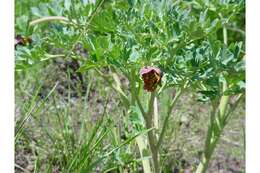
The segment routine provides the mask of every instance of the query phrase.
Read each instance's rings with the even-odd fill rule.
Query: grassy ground
[[[80,77],[68,68],[62,69],[63,64],[51,63],[46,65],[40,64],[22,74],[16,74],[16,129],[15,168],[16,172],[76,172],[80,168],[86,172],[142,172],[141,167],[141,162],[136,143],[133,139],[134,135],[130,121],[135,121],[134,117],[127,117],[121,106],[116,93],[106,86],[105,82],[94,74],[93,72],[89,72]],[[198,103],[195,96],[186,93],[181,98],[172,114],[167,131],[165,141],[161,149],[161,161],[164,166],[163,172],[193,172],[194,168],[199,162],[200,155],[203,148],[207,125],[209,118],[209,105],[202,103]],[[210,164],[209,173],[240,173],[244,172],[245,163],[244,154],[244,125],[245,107],[243,102],[234,114],[221,139]],[[159,100],[159,111],[163,114],[164,106],[171,95],[173,91],[169,90],[166,94],[162,95]]]

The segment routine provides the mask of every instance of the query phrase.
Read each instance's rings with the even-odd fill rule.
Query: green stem
[[[204,154],[202,158],[202,159],[196,171],[196,173],[205,173],[208,167],[209,158],[208,160],[205,156]]]
[[[212,109],[210,120],[210,124],[208,128],[207,134],[204,151],[201,162],[200,163],[196,171],[196,173],[205,173],[208,167],[209,162],[213,153],[217,143],[218,143],[220,136],[222,133],[225,126],[224,127],[223,121],[225,118],[226,108],[227,110],[228,99],[229,97],[223,95],[221,98],[220,103],[218,107],[213,106],[213,111]],[[215,116],[218,114],[218,110],[220,115],[221,116]],[[223,90],[225,88],[224,86]],[[219,124],[220,122],[220,126]]]
[[[146,114],[140,100],[137,94],[135,93],[136,100],[139,108],[144,118],[146,115]]]
[[[208,129],[207,134],[205,145],[204,153],[203,154],[202,159],[196,171],[196,173],[205,173],[208,167],[209,162],[213,153],[217,143],[218,143],[220,136],[222,133],[225,126],[225,125],[223,122],[225,119],[226,112],[229,98],[229,96],[227,96],[223,95],[220,100],[220,103],[218,107],[213,106],[213,109],[211,113],[210,124]],[[224,84],[223,89],[224,92],[227,89],[226,84]],[[218,110],[220,116],[215,116],[218,115]]]
[[[216,133],[216,131],[214,131],[214,127],[218,124],[216,124],[216,118],[218,117],[214,116],[218,113],[218,108],[213,106],[213,110],[211,114],[211,118],[210,123],[208,130],[207,135],[204,152],[202,158],[202,159],[196,171],[196,173],[205,173],[208,167],[209,162],[216,147],[216,146],[227,123],[231,114],[232,114],[243,97],[242,98],[243,94],[239,94],[237,99],[233,106],[232,105],[228,112],[225,110],[222,110],[226,113],[225,114],[221,120],[221,122],[224,122],[220,129],[218,129]],[[227,105],[221,104],[220,103],[219,107],[223,106],[226,110],[227,108]],[[219,113],[220,111],[222,109],[219,109]],[[224,103],[228,104],[227,102]]]
[[[213,108],[211,112],[210,119],[210,123],[207,131],[207,135],[204,148],[204,153],[203,153],[201,161],[196,171],[196,173],[205,173],[208,167],[209,161],[213,152],[214,148],[212,147],[215,142],[213,140],[213,132],[215,117],[217,110],[217,106],[216,108],[213,104]]]
[[[229,96],[227,96],[223,94],[223,95],[221,98],[219,106],[220,116],[222,119],[225,115],[225,113],[229,98]],[[227,84],[225,81],[223,84],[223,93],[227,90]]]
[[[159,136],[159,139],[157,144],[157,148],[159,148],[163,140],[164,135],[166,130],[169,119],[173,108],[177,102],[178,98],[179,98],[183,91],[183,89],[180,89],[176,94],[176,95],[172,101],[168,109],[167,114],[164,120],[162,130]]]
[[[156,96],[154,99],[153,108],[154,106],[154,117],[153,115],[154,121],[154,126],[157,131],[159,128],[159,120],[158,105],[158,100]]]
[[[213,106],[213,110],[211,112],[210,119],[210,123],[208,128],[207,135],[205,143],[204,150],[206,153],[208,150],[208,148],[210,145],[213,133],[212,135],[212,133],[214,126],[213,128],[214,124],[214,121],[217,109],[218,108],[214,108]]]
[[[205,173],[208,167],[209,162],[213,153],[217,143],[218,143],[221,133],[222,133],[226,123],[225,123],[227,107],[228,106],[229,96],[224,95],[224,92],[228,89],[228,85],[226,81],[223,83],[223,87],[222,89],[223,95],[220,99],[220,102],[218,108],[213,105],[213,109],[211,113],[210,125],[209,125],[208,129],[207,134],[204,151],[201,161],[196,171],[196,173]],[[225,25],[223,28],[223,40],[224,44],[228,45],[227,34],[227,29]]]
[[[146,124],[146,128],[149,129],[153,128],[154,124],[153,122],[154,106],[154,101],[156,97],[156,92],[152,92],[151,95],[148,105],[148,110],[149,111],[145,112],[142,105],[136,92],[135,92],[131,94],[134,94],[138,105],[141,111],[144,118]],[[154,132],[155,131],[149,131],[148,134],[148,141],[152,155],[153,164],[155,173],[159,173],[160,171],[159,160],[158,155],[159,157],[158,149],[156,143],[156,136]],[[145,167],[147,166],[143,164],[143,167]],[[139,142],[140,145],[140,141],[136,141]]]
[[[141,135],[137,137],[136,140],[139,150],[142,160],[143,169],[144,173],[151,173],[151,169],[150,165],[149,158],[145,158],[145,156],[146,156],[144,151],[146,151],[147,147],[146,143],[145,145],[145,140],[143,135]]]
[[[149,131],[148,134],[148,140],[150,147],[150,148],[152,155],[153,164],[155,173],[160,173],[159,159],[158,156],[159,156],[158,149],[156,143],[156,137],[154,133],[154,131]],[[154,106],[154,100],[156,95],[156,91],[154,91],[153,93],[152,91],[150,98],[148,106],[148,111],[144,118],[145,118],[146,124],[146,126],[148,129],[153,128],[153,117],[154,109],[153,104]]]
[[[136,82],[135,69],[133,68],[131,68],[131,75],[129,76],[127,76],[129,81],[130,81],[131,101],[131,105],[135,105],[135,101],[136,101],[139,108],[141,112],[143,117],[147,116],[146,115],[146,113],[139,98],[137,89],[135,83]],[[145,136],[143,135],[141,135],[136,138],[137,145],[139,149],[140,154],[142,159],[142,164],[144,173],[151,173],[151,168],[149,158],[145,157],[146,155],[145,151],[149,148],[147,148],[147,144],[145,142]]]
[[[209,145],[207,151],[204,152],[202,158],[202,159],[196,171],[196,173],[206,173],[209,163],[209,162],[211,158],[217,143],[218,143],[219,139],[220,136],[219,136],[213,141],[212,142],[210,146]]]
[[[231,105],[229,110],[226,114],[223,122],[225,126],[225,123],[226,125],[229,120],[231,116],[230,115],[237,107],[240,102],[242,99],[244,95],[243,94],[239,94],[236,99],[236,102],[232,105]]]
[[[46,16],[48,17],[43,17],[39,19],[34,20],[29,23],[29,26],[35,25],[40,23],[54,21],[56,21],[67,22],[65,23],[69,22],[69,19],[65,17],[61,16]]]
[[[227,29],[225,25],[223,28],[223,40],[224,44],[226,44],[227,46],[228,42],[227,37],[228,39],[227,34]]]
[[[135,68],[133,67],[131,67],[130,76],[129,76],[130,78],[129,80],[130,82],[131,99],[131,105],[134,105],[135,104],[135,100],[137,100],[138,96],[136,89],[136,82],[135,78],[136,80],[135,72]]]

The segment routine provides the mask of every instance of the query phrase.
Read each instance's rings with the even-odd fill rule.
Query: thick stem
[[[131,84],[130,88],[131,94],[131,105],[135,105],[135,102],[137,102],[137,104],[144,118],[145,118],[146,114],[146,112],[145,112],[141,102],[139,98],[137,90],[135,84],[135,73],[133,67],[131,70],[131,74],[128,78]],[[145,157],[144,154],[145,154],[144,151],[147,150],[147,143],[146,145],[144,137],[145,136],[141,135],[137,137],[136,140],[139,150],[142,160],[142,164],[144,173],[151,173],[151,168],[150,163],[148,158],[143,158]]]
[[[203,157],[196,171],[196,173],[205,173],[208,167],[209,158],[208,160],[205,156],[204,154]]]
[[[220,116],[222,118],[225,116],[227,104],[228,104],[229,96],[223,95],[221,98],[219,106]],[[223,84],[223,94],[227,89],[227,84],[225,81]]]
[[[159,155],[158,150],[156,146],[156,142],[154,133],[151,131],[149,132],[148,133],[148,139],[150,147],[152,154],[153,164],[155,173],[160,173],[159,159]]]
[[[158,150],[156,143],[157,145],[156,139],[156,135],[155,137],[154,131],[149,131],[148,134],[148,140],[150,147],[150,148],[152,155],[153,164],[155,173],[160,173],[159,158],[158,159],[159,155]],[[145,118],[146,124],[146,126],[148,129],[153,128],[153,117],[154,109],[153,104],[154,106],[154,101],[156,94],[156,92],[152,92],[151,95],[149,102],[148,109],[148,111],[144,118]]]
[[[140,109],[145,120],[147,130],[153,128],[154,124],[153,120],[154,108],[154,103],[156,95],[156,92],[152,92],[151,95],[148,105],[148,110],[149,111],[145,112],[142,105],[136,92],[135,92],[131,94],[135,94],[135,98]],[[148,132],[148,141],[152,155],[153,164],[155,173],[159,173],[160,171],[159,161],[158,156],[159,155],[158,150],[156,143],[157,143],[156,139],[156,135],[155,135],[153,130]],[[144,162],[143,167],[147,166],[145,164]]]
[[[151,169],[149,159],[147,158],[145,158],[144,152],[147,148],[147,145],[145,144],[145,140],[143,135],[141,135],[137,137],[136,140],[139,150],[142,160],[143,169],[144,173],[151,173]]]

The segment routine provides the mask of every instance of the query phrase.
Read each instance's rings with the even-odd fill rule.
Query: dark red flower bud
[[[28,44],[31,44],[32,43],[32,39],[29,37],[24,37],[20,35],[17,35],[15,38],[15,48],[17,45],[21,45],[24,46]]]
[[[147,66],[147,67],[142,68],[140,71],[140,75],[141,75],[144,82],[144,89],[148,91],[149,92],[153,92],[156,88],[159,83],[160,85],[162,74],[161,70],[159,68]]]

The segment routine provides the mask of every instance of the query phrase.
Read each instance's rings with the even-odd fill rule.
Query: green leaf
[[[71,6],[71,0],[64,0],[64,6],[66,10],[69,10]]]
[[[133,63],[136,62],[137,62],[137,61],[140,57],[140,55],[138,51],[136,49],[139,47],[135,46],[131,48],[133,49],[132,50],[129,58],[129,61]]]
[[[40,8],[34,7],[32,7],[31,10],[33,15],[38,16],[36,17],[41,17],[42,15],[42,14],[39,9]]]
[[[93,68],[98,67],[99,67],[99,64],[91,62],[92,61],[88,61],[78,69],[77,72],[85,72]]]

